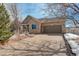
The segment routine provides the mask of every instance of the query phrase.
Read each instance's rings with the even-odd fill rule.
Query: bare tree
[[[7,4],[7,9],[8,9],[10,13],[10,17],[11,16],[13,20],[11,28],[13,26],[14,29],[13,32],[14,30],[17,35],[19,40],[20,38],[19,39],[20,35],[19,32],[20,34],[20,21],[19,21],[21,17],[20,15],[21,11],[19,7],[18,9],[18,4],[14,3],[10,3],[12,4]]]
[[[43,10],[45,13],[43,14],[47,14],[48,17],[56,17],[65,16],[66,15],[65,10],[65,8],[63,4],[55,3],[51,3],[49,4],[48,2],[46,5],[45,3],[45,8],[43,8]]]
[[[49,4],[45,4],[45,8],[43,8],[43,10],[45,13],[43,14],[45,14],[49,17],[57,17],[64,16],[68,19],[72,20],[76,28],[78,23],[79,25],[79,21],[74,18],[76,17],[74,16],[79,15],[79,8],[77,4],[73,3],[49,3],[51,4],[47,3]],[[69,13],[68,15],[66,10],[69,8],[71,8],[73,11],[74,9],[73,14],[69,15]]]
[[[64,6],[67,8],[65,9],[70,8],[74,11],[73,12],[70,16],[69,14],[68,17],[71,17],[73,22],[76,28],[77,26],[78,28],[77,24],[78,26],[79,22],[75,17],[77,15],[79,15],[79,6],[78,5],[74,3],[69,3],[71,4],[67,3],[64,3]]]
[[[7,4],[8,6],[8,8],[12,17],[14,21],[13,24],[14,22],[13,26],[14,25],[16,32],[20,33],[19,32],[20,22],[19,23],[20,16],[20,12],[21,12],[18,7],[18,4],[14,3],[10,3],[12,4]]]

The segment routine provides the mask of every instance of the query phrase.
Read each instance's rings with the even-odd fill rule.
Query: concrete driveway
[[[33,37],[28,37],[24,39],[14,42],[12,41],[8,42],[8,44],[4,46],[2,50],[0,48],[0,55],[33,55],[31,56],[36,55],[36,56],[39,55],[37,56],[41,55],[43,56],[44,55],[51,55],[56,56],[54,55],[61,56],[66,56],[66,49],[64,40],[61,34],[33,34]]]

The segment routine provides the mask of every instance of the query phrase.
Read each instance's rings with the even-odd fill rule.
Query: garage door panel
[[[53,26],[44,26],[44,33],[61,33],[62,31],[62,29],[60,25],[55,25]]]

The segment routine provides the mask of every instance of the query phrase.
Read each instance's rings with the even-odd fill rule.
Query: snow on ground
[[[76,41],[79,41],[79,35],[74,34],[70,33],[68,33],[64,34],[64,35],[66,39],[70,45],[73,53],[76,53],[74,54],[79,55],[79,42]]]
[[[65,36],[67,39],[75,39],[79,38],[79,35],[74,34],[70,33],[66,33]]]

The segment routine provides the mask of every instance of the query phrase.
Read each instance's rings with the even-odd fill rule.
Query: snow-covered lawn
[[[79,35],[74,34],[70,33],[66,33],[65,35],[64,33],[65,38],[68,42],[72,49],[72,52],[76,54],[77,55],[79,55]]]

